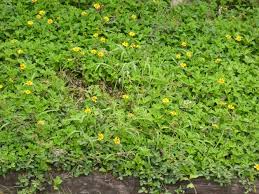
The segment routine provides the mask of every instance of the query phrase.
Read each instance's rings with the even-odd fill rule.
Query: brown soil
[[[121,181],[109,174],[103,175],[105,174],[95,173],[87,176],[73,177],[68,174],[64,173],[58,174],[54,173],[49,175],[52,177],[60,176],[63,181],[61,187],[59,191],[54,191],[51,185],[46,187],[45,191],[38,193],[41,194],[137,194],[140,188],[139,183],[136,178],[127,178]],[[187,182],[183,182],[173,185],[166,186],[169,192],[174,193],[173,191],[181,186],[184,190],[186,194],[244,194],[244,189],[241,185],[237,184],[233,184],[226,187],[222,187],[215,183],[208,181],[204,179],[197,179],[192,182],[195,186],[196,191],[193,189],[186,189]],[[16,184],[18,175],[16,173],[12,173],[5,177],[0,177],[0,194],[13,194],[17,193],[17,189]],[[258,191],[251,192],[251,194],[259,194],[259,182],[257,182],[256,187]]]

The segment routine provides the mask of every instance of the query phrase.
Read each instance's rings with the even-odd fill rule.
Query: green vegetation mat
[[[0,4],[0,165],[0,176],[16,171],[27,173],[19,178],[21,189],[20,193],[33,193],[44,186],[46,172],[61,170],[77,175],[88,174],[93,171],[108,172],[119,177],[132,176],[140,178],[141,192],[155,193],[164,192],[164,184],[173,184],[177,181],[204,177],[226,185],[237,179],[249,190],[253,189],[253,183],[259,174],[259,99],[259,71],[258,58],[259,10],[257,5],[249,1],[232,3],[228,1],[197,1],[171,8],[169,1],[157,0],[116,0],[84,1],[78,2],[63,0],[3,0]],[[58,176],[54,181],[54,186],[59,185],[62,181]]]

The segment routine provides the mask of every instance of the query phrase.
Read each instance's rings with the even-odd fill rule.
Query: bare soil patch
[[[51,185],[46,185],[45,190],[37,193],[42,194],[104,194],[137,194],[140,188],[139,181],[135,178],[130,177],[123,180],[119,180],[109,174],[94,173],[87,176],[73,177],[66,173],[55,173],[48,175],[51,177],[60,176],[63,181],[59,191],[55,191]],[[208,181],[202,178],[197,179],[192,181],[196,189],[189,189],[185,186],[187,186],[188,182],[180,182],[174,185],[170,185],[166,186],[169,192],[173,192],[180,187],[185,191],[185,194],[242,194],[246,191],[240,184],[234,183],[231,185],[223,187],[216,183]],[[18,179],[18,173],[12,173],[4,177],[0,177],[0,194],[15,194],[19,188],[15,185]],[[252,194],[259,194],[259,181],[256,184],[256,190],[253,192],[249,192]]]

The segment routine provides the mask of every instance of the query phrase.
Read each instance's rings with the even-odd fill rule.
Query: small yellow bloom
[[[97,102],[97,98],[98,97],[94,96],[90,98],[92,99],[91,100],[95,103]]]
[[[43,17],[41,15],[37,14],[36,17],[37,19],[41,19]]]
[[[3,87],[2,83],[1,85],[0,83],[0,89],[4,88]]]
[[[128,47],[129,45],[129,43],[125,41],[121,44],[125,47]]]
[[[186,47],[187,46],[187,42],[182,42],[181,45],[182,47]]]
[[[224,78],[220,78],[220,80],[219,78],[217,82],[220,84],[224,84],[225,82]]]
[[[255,164],[254,168],[258,171],[259,171],[259,164]]]
[[[98,140],[100,141],[104,139],[104,134],[102,133],[98,133]]]
[[[38,13],[39,15],[44,16],[46,12],[44,10],[40,10]]]
[[[227,109],[234,110],[235,108],[233,104],[229,104],[227,107],[229,108]]]
[[[105,22],[109,22],[110,20],[111,19],[107,16],[103,17],[103,19]]]
[[[97,50],[95,49],[93,49],[89,52],[91,52],[91,54],[97,54]]]
[[[176,54],[176,59],[180,59],[181,58],[181,54],[179,53]]]
[[[219,64],[222,60],[219,58],[218,57],[215,61],[215,63]]]
[[[91,113],[92,112],[90,108],[85,108],[84,112],[87,113]]]
[[[23,54],[24,52],[22,49],[18,49],[17,52],[19,54]]]
[[[137,17],[134,13],[132,16],[131,14],[131,19],[136,20],[137,18]]]
[[[44,124],[45,126],[45,121],[43,120],[39,120],[37,123],[37,125],[43,126]]]
[[[38,1],[36,0],[32,0],[32,3],[36,3]]]
[[[98,33],[95,33],[94,32],[93,37],[97,38],[99,35]]]
[[[32,86],[33,84],[33,82],[31,81],[26,81],[25,85]]]
[[[53,22],[53,20],[52,19],[48,19],[47,22],[48,24],[52,24]]]
[[[120,138],[116,136],[113,141],[114,141],[115,144],[118,145],[120,144]]]
[[[122,94],[122,98],[125,100],[128,100],[129,98],[129,96],[125,94],[123,96]]]
[[[79,47],[75,47],[71,49],[73,50],[71,51],[78,52],[82,49]]]
[[[137,34],[136,33],[131,31],[132,32],[127,33],[129,34],[129,36],[133,37]]]
[[[99,55],[97,56],[101,58],[104,57],[104,52],[102,51],[98,51],[97,55]]]
[[[101,4],[99,3],[94,3],[93,6],[96,10],[100,10],[101,8]]]
[[[229,40],[232,38],[231,35],[227,34],[225,37]]]
[[[218,125],[214,123],[213,125],[212,123],[212,127],[218,129],[220,127]]]
[[[33,21],[28,21],[27,24],[28,26],[32,26],[33,25]]]
[[[186,51],[186,56],[190,58],[193,56],[193,53],[189,51],[187,53]]]
[[[163,104],[169,104],[170,100],[167,98],[163,98],[162,100]]]
[[[172,111],[169,113],[173,116],[176,116],[177,114],[177,112],[176,111]]]
[[[25,70],[26,66],[26,65],[22,63],[21,65],[20,63],[20,70]]]
[[[238,34],[235,38],[236,41],[240,42],[242,39],[243,38],[239,35]]]
[[[133,43],[129,46],[132,48],[136,48],[136,44]]]
[[[29,90],[25,90],[24,93],[26,94],[30,94],[33,93]]]
[[[186,63],[182,63],[180,64],[181,68],[183,68],[187,67],[187,64]]]
[[[89,14],[85,11],[83,11],[82,13],[81,11],[81,16],[87,16]]]
[[[106,42],[106,38],[105,37],[101,37],[100,40],[103,44],[104,43]]]
[[[140,48],[140,46],[134,43],[133,43],[129,46],[132,48]]]

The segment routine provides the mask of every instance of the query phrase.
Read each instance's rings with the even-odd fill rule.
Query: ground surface
[[[15,172],[23,173],[18,178],[19,194],[29,194],[41,190],[47,182],[58,188],[65,178],[58,176],[48,177],[48,172],[56,171],[67,172],[73,176],[86,175],[94,171],[111,174],[115,177],[138,177],[141,192],[152,193],[165,192],[165,185],[173,185],[180,181],[188,181],[188,187],[193,187],[192,180],[202,177],[224,185],[237,181],[249,191],[254,189],[253,185],[259,175],[259,71],[258,60],[259,8],[257,1],[203,0],[171,7],[171,0],[79,0],[0,0],[0,176]],[[103,184],[104,188],[109,188],[108,184]],[[92,177],[85,178],[91,182]]]
[[[63,180],[62,184],[58,191],[54,191],[52,186],[48,186],[42,191],[37,193],[44,194],[106,194],[137,194],[140,188],[138,180],[133,178],[127,178],[124,180],[119,180],[109,174],[105,175],[99,173],[95,173],[88,176],[74,177],[70,175],[64,173],[59,175]],[[231,184],[233,185],[223,187],[217,184],[211,182],[204,179],[198,179],[193,181],[197,194],[243,194],[245,190],[240,184]],[[17,179],[17,174],[11,174],[4,178],[2,176],[0,179],[0,192],[3,192],[5,194],[12,194],[16,193],[17,189],[16,185]],[[183,182],[173,186],[167,185],[166,188],[167,190],[173,193],[175,189],[178,189],[181,185],[186,194],[195,194],[195,190],[186,188],[187,182]],[[259,191],[250,192],[250,193],[257,194],[259,193]],[[259,183],[256,184],[257,190],[259,189]],[[50,176],[55,176],[58,174],[54,174]]]

